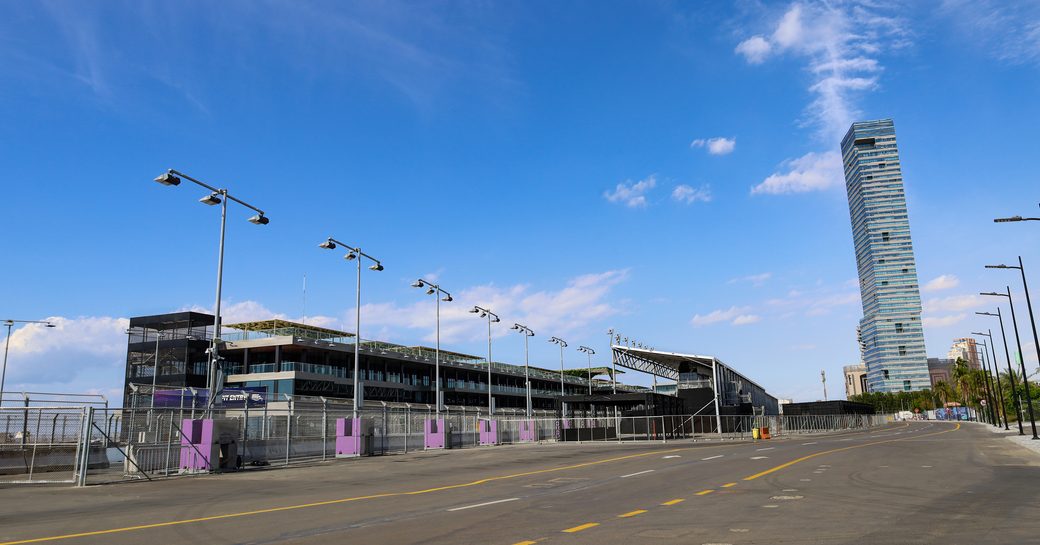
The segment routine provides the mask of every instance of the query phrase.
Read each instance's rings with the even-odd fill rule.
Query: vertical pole
[[[8,356],[11,333],[14,322],[9,319],[5,324],[7,328],[7,334],[5,343],[5,347],[3,365],[0,369],[0,407],[3,403],[3,398],[4,384],[6,376],[6,371]]]
[[[722,436],[721,420],[719,400],[719,392],[717,372],[717,361],[712,357],[712,376],[714,395],[714,403],[716,418],[717,433]]]
[[[608,331],[608,352],[611,356],[612,372],[611,376],[612,382],[612,393],[617,395],[617,385],[616,376],[617,372],[616,365],[616,359],[614,355],[612,347],[613,345],[613,330]]]
[[[492,316],[489,310],[487,313],[488,323],[488,385],[488,411],[489,419],[490,421],[494,411],[493,406],[492,381],[492,334],[491,332]]]
[[[986,352],[987,343],[983,342],[982,355],[983,367],[985,375],[985,382],[987,393],[991,422],[995,427],[999,427],[999,414],[996,408],[996,401],[993,395],[993,388],[990,375]],[[990,344],[992,344],[992,339],[990,339]]]
[[[440,376],[439,369],[440,330],[440,301],[441,299],[439,287],[435,292],[436,304],[436,336],[435,359],[435,414],[438,420],[440,416],[441,404]]]
[[[526,415],[529,419],[532,415],[531,383],[529,373],[529,351],[528,346],[529,336],[527,331],[523,331],[525,342],[525,371],[526,393]]]
[[[327,399],[322,398],[322,443],[323,447],[322,452],[322,459],[324,462],[327,458],[327,432],[328,428],[327,421]]]
[[[167,446],[164,467],[164,476],[168,476],[169,472],[171,453],[173,441],[173,434],[174,422],[173,424],[174,417],[171,409],[167,438]]]
[[[592,393],[592,381],[591,352],[587,352],[588,360],[588,393],[591,397]]]
[[[159,343],[161,336],[160,330],[156,329],[156,341],[153,365],[153,374],[151,398],[149,413],[149,420],[151,419],[155,406],[155,396],[157,384],[157,377],[159,373]]]
[[[221,223],[218,256],[218,265],[214,323],[214,333],[211,342],[209,358],[208,396],[207,405],[211,408],[215,402],[217,388],[218,344],[221,333],[221,309],[222,287],[222,277],[225,243],[227,199],[227,190],[221,190]]]
[[[1025,400],[1027,404],[1030,421],[1034,440],[1040,439],[1040,436],[1037,435],[1037,431],[1029,385],[1028,375],[1024,363],[1024,356],[1017,327],[1017,321],[1011,296],[1010,287],[1006,286],[1011,311],[1014,331],[1018,348],[1019,360],[1025,391]]]
[[[1013,369],[1006,337],[1005,329],[1003,324],[1001,311],[998,305],[997,314],[1001,329],[1002,338],[1005,350],[1008,373],[1011,389],[1010,395],[1012,398],[1013,404],[1016,410],[1016,417],[1018,424],[1020,435],[1024,435],[1022,419],[1023,415],[1017,394],[1017,387],[1015,382]]]
[[[1038,335],[1030,298],[1022,259],[1019,255],[1019,268],[1022,278],[1024,293],[1026,300],[1034,342],[1034,346],[1038,359],[1038,363],[1040,363],[1040,339],[1038,339]],[[1028,377],[1023,372],[1023,381],[1028,384]],[[1030,405],[1030,409],[1032,409],[1032,402],[1030,397],[1029,401]],[[1024,367],[1024,353],[1021,357],[1023,361],[1023,369]],[[1036,438],[1035,432],[1033,437]]]
[[[561,341],[560,345],[561,361],[560,383],[561,391],[561,397],[565,396],[564,373],[564,345]]]
[[[356,312],[354,358],[354,391],[352,417],[356,419],[359,415],[358,413],[363,386],[360,376],[360,344],[361,340],[360,323],[361,289],[361,266],[362,256],[358,247],[357,265],[356,298]]]
[[[992,329],[987,329],[990,341],[989,345],[994,376],[994,381],[996,384],[1000,405],[1001,412],[1003,412],[1004,424],[1005,430],[1010,430],[1006,413],[1006,407],[1004,403],[1004,397],[1001,383],[999,379],[999,374],[998,359],[995,350],[995,343],[992,336]]]

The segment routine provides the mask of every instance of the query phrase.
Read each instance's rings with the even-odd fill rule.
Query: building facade
[[[864,317],[860,321],[860,336],[868,390],[874,392],[893,392],[926,389],[930,386],[921,316],[921,301],[894,125],[890,119],[854,123],[842,141],[841,146]]]
[[[930,383],[933,389],[938,382],[952,383],[951,379],[954,360],[935,358],[927,358]]]
[[[979,369],[980,365],[978,351],[978,346],[974,338],[960,338],[954,340],[947,355],[948,359],[954,362],[959,358],[965,360],[971,368]]]
[[[863,364],[843,366],[845,381],[846,398],[867,392],[866,375],[866,366]]]

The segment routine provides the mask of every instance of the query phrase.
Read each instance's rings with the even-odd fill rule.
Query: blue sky
[[[137,3],[7,2],[0,9],[0,114],[4,279],[0,284],[1,318],[55,319],[57,330],[18,329],[12,339],[8,389],[118,392],[125,355],[125,317],[212,306],[219,213],[194,201],[204,195],[190,187],[166,188],[150,181],[170,166],[222,187],[267,211],[271,225],[252,226],[247,209],[231,207],[225,273],[226,322],[276,316],[352,329],[354,271],[336,254],[315,247],[330,234],[382,258],[387,270],[364,275],[363,335],[407,344],[432,342],[433,302],[408,284],[418,276],[436,279],[457,298],[442,316],[445,348],[484,354],[481,322],[465,312],[472,304],[491,306],[506,321],[533,327],[532,364],[558,366],[558,348],[544,341],[553,335],[598,349],[597,363],[604,363],[608,327],[660,349],[717,355],[783,398],[819,399],[819,369],[827,370],[831,397],[842,396],[841,366],[859,360],[854,331],[861,315],[847,204],[837,156],[839,140],[852,120],[891,117],[896,122],[925,308],[928,354],[945,356],[952,339],[991,325],[971,313],[998,303],[973,294],[1019,284],[1011,273],[981,268],[1022,255],[1040,294],[1040,229],[1036,223],[994,225],[994,216],[1040,215],[1034,132],[1040,109],[1040,3],[912,2],[876,8],[872,2],[742,2],[702,5],[677,2],[326,3],[314,2]],[[523,340],[503,326],[495,335],[495,360],[522,363]],[[582,365],[581,353],[568,351],[568,367]]]

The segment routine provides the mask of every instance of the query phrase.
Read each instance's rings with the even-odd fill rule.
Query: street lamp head
[[[497,316],[493,316],[491,321],[494,323],[498,323],[501,321]]]
[[[55,328],[56,326],[55,324],[48,322],[44,324],[46,328]]]
[[[422,288],[426,286],[422,280],[417,280],[411,284],[412,287],[417,288]]]
[[[351,261],[357,258],[357,256],[354,251],[349,251],[344,257],[345,260]]]
[[[1003,293],[991,292],[980,292],[980,295],[989,296],[994,296],[1007,297],[1007,295]]]
[[[154,179],[154,181],[167,186],[178,186],[181,182],[180,178],[168,172],[162,174]]]
[[[1010,267],[1004,264],[999,264],[1001,265],[985,265],[985,268],[990,269],[1005,269],[1010,268]]]
[[[509,329],[514,330],[520,330],[520,328],[519,324],[514,323],[514,325]]]
[[[383,271],[384,269],[380,262],[376,262],[375,264],[370,266],[369,269],[375,271]]]
[[[475,306],[467,312],[471,313],[475,313],[473,314],[480,313],[481,313],[480,318],[481,317],[485,317],[486,315],[482,313],[481,312],[480,309]]]
[[[261,214],[257,214],[249,218],[248,221],[254,224],[259,225],[265,225],[269,224],[269,219],[265,215]]]
[[[990,334],[978,332],[973,332],[970,334],[974,335],[983,336],[987,336]]]
[[[435,289],[433,287],[429,287],[426,291],[425,293],[428,295],[431,295],[435,293]]]
[[[452,296],[449,294],[447,294],[447,296],[443,298],[442,297],[442,301],[447,302],[452,302],[453,300]]]
[[[200,199],[199,198],[199,202],[211,206],[219,205],[222,201],[217,192],[213,193]]]
[[[1014,216],[1006,218],[997,218],[993,221],[997,223],[1012,222],[1016,222],[1023,221],[1023,218],[1020,216]]]
[[[319,243],[319,247],[323,249],[334,249],[338,246],[330,239],[320,244]]]
[[[998,316],[997,314],[988,312],[976,312],[974,313],[978,315],[993,316]]]

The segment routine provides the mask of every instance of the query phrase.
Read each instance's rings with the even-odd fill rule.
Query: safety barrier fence
[[[350,405],[326,403],[288,403],[281,406],[226,408],[209,412],[191,408],[109,409],[94,407],[0,408],[0,484],[51,483],[90,484],[199,474],[189,461],[194,456],[213,457],[213,467],[242,468],[317,463],[337,458],[337,420],[354,417]],[[529,418],[519,414],[496,414],[491,420],[486,413],[472,408],[450,407],[441,412],[447,448],[473,448],[487,443],[502,444],[533,442],[664,442],[680,440],[751,439],[753,428],[768,428],[771,436],[778,437],[869,428],[892,421],[887,415],[781,416],[724,416],[688,415],[646,416],[614,414],[560,418],[542,411]],[[404,407],[385,405],[363,409],[357,415],[368,423],[361,438],[367,455],[405,453],[426,448],[426,422],[437,417],[431,406]],[[203,415],[219,420],[220,450],[209,453],[187,439],[194,432],[184,427]]]

